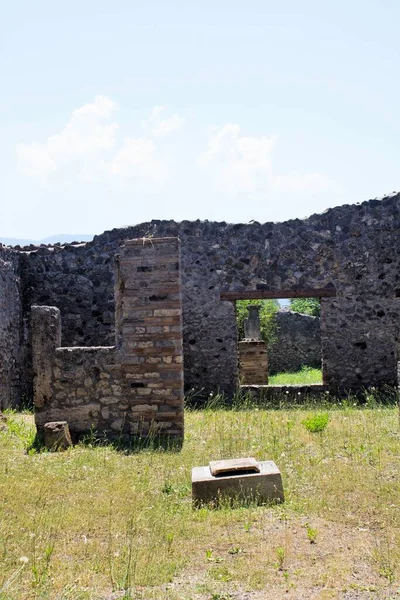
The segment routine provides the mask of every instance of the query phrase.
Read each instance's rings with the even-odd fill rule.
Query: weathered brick
[[[118,264],[116,283],[116,347],[66,348],[59,347],[59,339],[48,334],[60,320],[56,310],[39,308],[35,312],[38,328],[42,327],[44,334],[35,337],[37,356],[47,360],[47,379],[37,382],[37,421],[39,428],[45,420],[59,420],[62,413],[68,422],[73,433],[81,433],[93,426],[111,433],[128,430],[132,435],[144,435],[157,426],[158,412],[162,412],[161,428],[166,428],[175,435],[182,436],[183,379],[182,360],[182,319],[178,239],[152,240],[127,241]],[[40,406],[41,397],[51,399],[47,405]],[[130,418],[138,422],[126,422],[128,409],[130,409]],[[73,408],[78,403],[83,403],[79,411]],[[44,343],[47,350],[43,354]]]

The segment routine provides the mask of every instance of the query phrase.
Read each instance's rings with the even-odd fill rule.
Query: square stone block
[[[227,462],[227,470],[219,469],[217,473],[213,476],[212,469],[215,474],[215,461],[206,466],[194,467],[192,471],[192,499],[195,506],[211,503],[217,505],[221,500],[231,502],[255,502],[259,504],[267,504],[284,502],[284,494],[281,474],[274,461],[266,461],[258,462],[253,459],[236,459],[242,470],[235,466],[235,459],[227,461],[218,461],[219,465]],[[244,461],[249,462],[249,468],[243,468]]]

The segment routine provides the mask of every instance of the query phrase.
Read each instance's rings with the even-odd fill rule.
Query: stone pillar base
[[[239,357],[239,369],[240,385],[266,385],[268,382],[268,363],[267,348],[265,342],[258,340],[243,340],[238,343]]]

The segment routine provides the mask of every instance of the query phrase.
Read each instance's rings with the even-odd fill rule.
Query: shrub
[[[329,415],[326,413],[317,413],[303,420],[302,423],[307,430],[312,433],[321,432],[325,429],[328,424],[329,419]]]
[[[320,298],[297,298],[295,299],[290,299],[290,310],[302,314],[313,316],[320,316]]]

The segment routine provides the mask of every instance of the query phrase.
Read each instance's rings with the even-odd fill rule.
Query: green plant
[[[316,542],[316,538],[318,533],[318,530],[314,528],[307,524],[306,527],[307,532],[307,536],[311,544],[313,544]]]
[[[236,302],[236,314],[238,334],[238,339],[244,339],[244,321],[248,315],[247,307],[250,305],[260,305],[260,310],[259,314],[260,318],[260,327],[262,339],[267,343],[273,342],[276,337],[276,321],[275,316],[279,309],[279,303],[275,300],[240,300]]]
[[[228,551],[229,554],[233,555],[242,553],[243,551],[240,547],[236,546],[232,546]]]
[[[329,417],[328,413],[317,413],[310,416],[302,421],[302,423],[307,430],[312,433],[320,432],[324,431],[327,426],[329,421]]]
[[[95,447],[101,444],[103,442],[102,441],[101,437],[96,429],[93,424],[92,424],[88,433],[83,436],[80,441],[81,444],[90,448],[91,447]]]
[[[161,491],[165,494],[173,494],[175,490],[174,486],[170,483],[169,482],[165,482],[163,487]]]
[[[284,570],[284,566],[286,555],[285,548],[282,546],[280,546],[275,549],[277,560],[277,566],[278,570],[282,571]]]
[[[171,550],[175,535],[171,532],[167,532],[165,535],[165,540],[167,545],[167,549],[169,553]]]
[[[218,556],[214,556],[213,550],[210,548],[206,550],[206,558],[208,562],[212,562],[219,563],[223,561],[223,558]]]
[[[27,449],[33,446],[36,432],[29,419],[29,413],[18,414],[15,410],[8,409],[4,411],[6,425],[8,434],[15,437],[23,447]]]
[[[215,566],[211,567],[209,571],[209,575],[215,580],[223,582],[230,582],[233,578],[231,571],[229,570],[227,566],[223,565],[218,565],[220,566]]]
[[[290,310],[302,314],[313,316],[320,316],[320,308],[321,306],[319,298],[291,298],[290,301]]]

